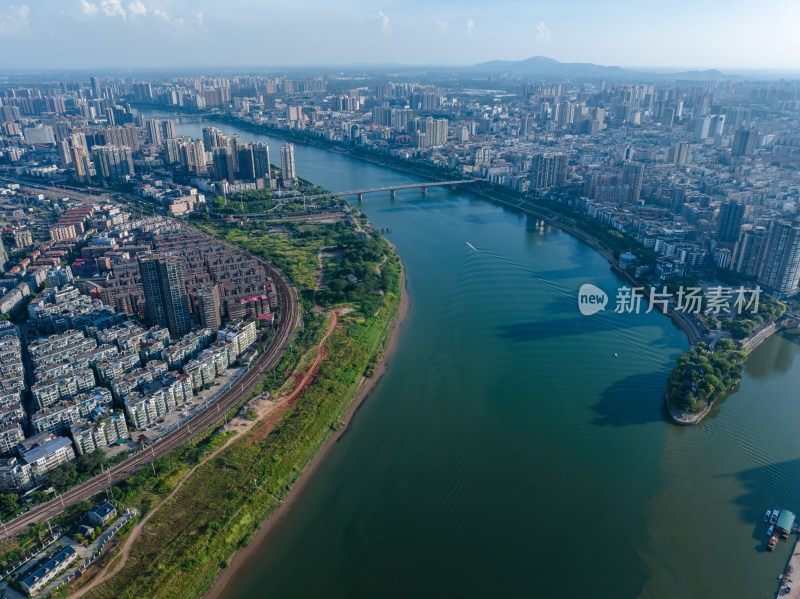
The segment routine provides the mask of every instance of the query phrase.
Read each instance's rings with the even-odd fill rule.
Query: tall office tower
[[[150,255],[139,259],[140,274],[145,300],[146,315],[151,325],[167,327],[173,339],[187,334],[191,328],[191,324],[187,293],[183,276],[183,265],[177,257],[168,256]]]
[[[217,331],[221,326],[221,310],[220,312],[221,303],[218,285],[203,285],[198,290],[199,309],[202,323],[203,326],[209,328],[213,331]]]
[[[160,119],[147,119],[145,122],[146,127],[145,127],[148,143],[159,146],[163,143],[163,138]]]
[[[546,189],[564,184],[566,180],[567,162],[567,156],[563,154],[547,155],[549,154],[537,154],[532,157],[531,166],[530,184],[532,189]]]
[[[62,168],[68,168],[72,162],[72,158],[68,139],[59,140],[56,145],[59,159],[59,166]]]
[[[737,202],[725,202],[721,204],[719,214],[716,231],[716,241],[726,243],[733,243],[738,240],[745,210],[745,205]]]
[[[235,175],[233,162],[230,150],[228,147],[218,147],[213,149],[214,178],[217,180],[226,180],[232,183],[235,179]]]
[[[742,156],[751,155],[754,153],[758,137],[758,132],[756,128],[746,128],[742,127],[737,130],[734,136],[732,147],[732,155],[737,156]]]
[[[99,80],[99,78],[95,76],[90,77],[90,81],[94,97],[97,98],[101,98],[101,90]]]
[[[629,162],[623,166],[622,182],[623,188],[623,203],[638,203],[640,199],[644,173],[644,164]]]
[[[293,182],[296,178],[295,166],[294,149],[293,144],[289,143],[281,145],[281,157],[282,179],[285,182]]]
[[[791,222],[783,220],[776,220],[771,223],[765,239],[762,244],[759,260],[760,264],[758,282],[778,295],[779,299],[797,293],[800,277],[800,226],[797,221]]]
[[[92,146],[92,153],[97,173],[104,179],[115,180],[121,180],[128,176],[134,176],[134,170],[131,151],[129,147],[107,146]]]
[[[178,137],[176,126],[174,120],[168,119],[162,122],[162,131],[164,139],[169,139],[173,138]]]
[[[5,268],[9,258],[1,237],[0,238],[0,274],[5,273]]]
[[[250,144],[239,145],[238,152],[238,171],[240,179],[251,180],[256,178],[254,160],[253,150]]]
[[[766,232],[766,228],[762,227],[756,227],[751,230],[741,231],[734,249],[731,268],[737,272],[749,277],[758,275],[760,265],[759,260],[762,244],[765,238]]]
[[[263,142],[254,142],[252,145],[255,178],[263,178],[270,179],[270,165],[269,148],[267,144]]]

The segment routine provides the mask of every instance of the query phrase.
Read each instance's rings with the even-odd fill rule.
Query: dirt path
[[[311,365],[299,379],[294,389],[286,396],[276,399],[270,414],[259,414],[258,426],[254,432],[253,441],[264,439],[271,431],[274,424],[283,412],[291,406],[305,389],[316,380],[316,376],[321,363],[328,355],[325,343],[338,324],[339,317],[346,312],[342,309],[336,309],[331,312],[332,319],[327,331],[317,346],[317,354]]]
[[[117,573],[123,566],[129,557],[133,543],[138,539],[144,526],[154,514],[176,495],[197,469],[215,457],[233,441],[239,437],[235,434],[219,448],[203,459],[190,470],[179,482],[173,491],[144,517],[138,523],[131,532],[122,547],[122,551],[102,570],[97,574],[87,586],[83,587],[70,596],[69,599],[81,597],[106,580]],[[113,562],[118,562],[114,567],[110,569]]]
[[[84,595],[119,572],[129,558],[133,543],[139,538],[145,525],[154,514],[176,495],[197,469],[215,457],[235,440],[242,436],[237,433],[255,430],[251,440],[255,441],[265,438],[271,431],[274,424],[279,418],[296,400],[307,387],[314,382],[321,362],[327,357],[326,342],[337,326],[340,316],[347,312],[343,309],[332,310],[330,324],[326,333],[317,346],[317,354],[311,365],[299,379],[294,389],[285,396],[258,408],[259,418],[253,421],[236,416],[224,430],[231,430],[236,433],[219,448],[196,464],[180,481],[173,491],[144,517],[133,529],[123,545],[120,553],[84,587],[69,596],[69,599],[75,599]]]

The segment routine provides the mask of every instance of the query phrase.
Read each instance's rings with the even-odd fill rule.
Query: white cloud
[[[192,16],[193,16],[198,26],[202,27],[203,25],[203,13],[201,12],[192,12]]]
[[[9,36],[19,34],[27,31],[29,24],[28,19],[30,12],[29,7],[25,4],[17,6],[13,5],[9,5],[7,9],[0,12],[0,34]]]
[[[125,11],[121,4],[121,0],[102,0],[101,5],[103,11],[105,15],[109,17],[113,17],[120,16],[124,20],[127,16]]]
[[[141,0],[135,0],[128,5],[128,12],[133,16],[143,16],[147,14],[147,9]]]
[[[537,34],[537,38],[541,40],[549,40],[551,37],[551,33],[549,29],[543,22],[539,22],[536,27]]]
[[[81,11],[84,15],[91,16],[95,14],[98,10],[97,5],[92,3],[87,0],[80,0],[80,7]]]
[[[447,22],[448,21],[438,20],[435,23],[436,28],[443,32],[448,32],[449,30],[449,26]]]
[[[472,35],[474,30],[475,23],[474,19],[470,18],[468,18],[466,26],[466,30],[467,34]]]
[[[378,10],[377,16],[371,17],[369,21],[378,22],[383,30],[387,32],[391,33],[390,19],[382,10]]]

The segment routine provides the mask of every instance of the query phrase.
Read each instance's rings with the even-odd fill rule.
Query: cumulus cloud
[[[192,16],[197,24],[198,26],[202,27],[203,25],[203,13],[201,12],[192,12]]]
[[[102,0],[101,7],[105,15],[109,17],[116,17],[118,16],[125,20],[127,15],[121,3],[121,0]]]
[[[135,0],[128,5],[128,12],[133,16],[145,16],[147,13],[147,9],[141,0]]]
[[[551,34],[549,29],[543,22],[539,22],[536,27],[537,35],[538,39],[543,40],[547,40],[551,38]]]
[[[27,30],[29,25],[28,20],[30,10],[28,6],[23,4],[18,6],[14,5],[9,5],[6,10],[0,11],[0,34],[9,36],[21,33]]]
[[[466,27],[466,31],[469,35],[473,35],[475,23],[474,19],[470,18],[467,21]]]
[[[97,5],[87,0],[80,0],[79,3],[81,12],[85,15],[90,16],[94,15],[98,11]]]
[[[382,29],[387,32],[391,32],[390,19],[382,10],[378,10],[377,15],[369,19],[372,21],[379,23]]]

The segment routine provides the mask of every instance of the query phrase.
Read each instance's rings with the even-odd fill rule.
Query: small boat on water
[[[614,355],[615,358],[618,357],[618,353],[615,352]]]
[[[477,251],[479,251],[469,242],[465,242],[465,245],[472,249],[472,250]]]
[[[776,524],[781,511],[779,508],[775,508],[769,521],[770,524]]]
[[[768,509],[765,513],[764,516],[764,520],[765,522],[769,522],[772,514],[772,510]]]
[[[775,528],[775,525],[770,525],[767,531],[767,536],[772,536]]]
[[[774,550],[775,546],[776,546],[778,541],[778,536],[774,535],[770,537],[770,538],[767,545],[767,550],[770,551]]]

